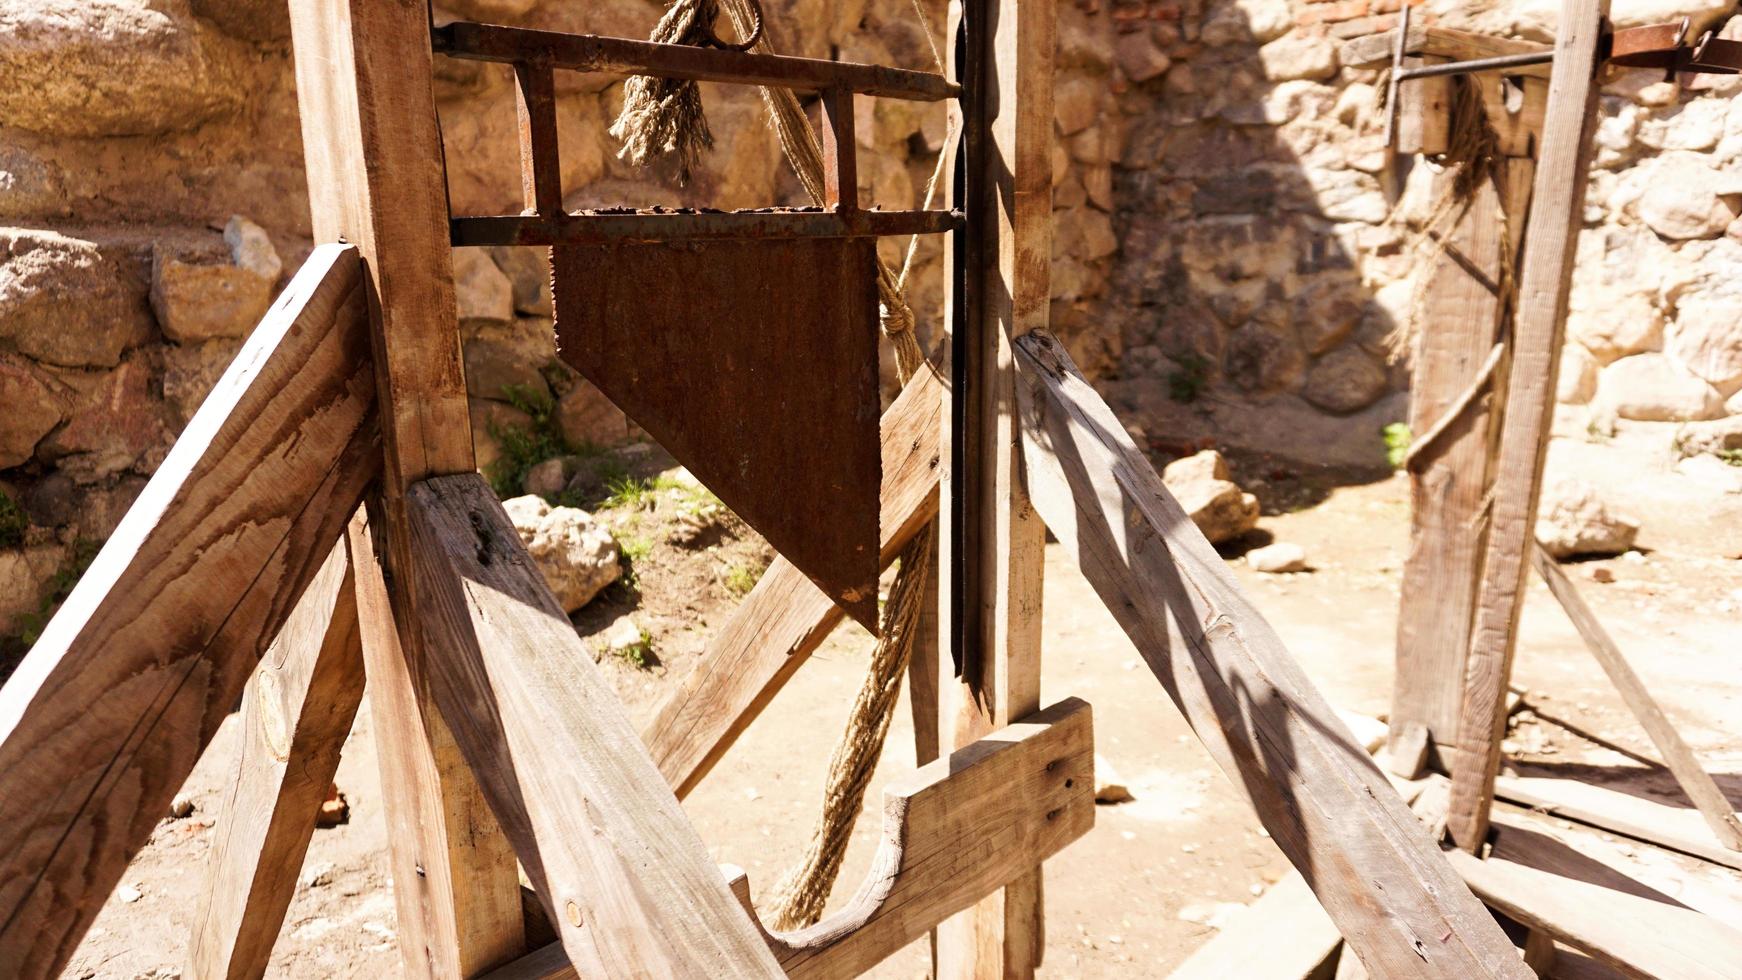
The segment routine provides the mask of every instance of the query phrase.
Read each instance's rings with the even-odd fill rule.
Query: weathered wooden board
[[[1742,854],[1713,842],[1708,827],[1697,811],[1658,802],[1618,790],[1566,778],[1500,776],[1497,780],[1495,798],[1654,844],[1742,871]]]
[[[1426,55],[1456,61],[1544,51],[1547,46],[1540,43],[1510,39],[1441,27],[1424,25],[1418,22],[1411,25],[1406,36],[1404,51],[1406,55]],[[1395,31],[1356,37],[1344,43],[1340,51],[1342,65],[1350,67],[1380,67],[1391,62],[1395,43]],[[1545,64],[1509,69],[1507,73],[1547,78],[1551,67]]]
[[[1057,339],[1038,332],[1016,341],[1029,491],[1039,513],[1090,582],[1224,773],[1246,792],[1263,824],[1369,968],[1384,975],[1430,977],[1527,976],[1504,934],[1459,881],[1422,827],[1236,585],[1224,562],[1193,524],[1111,411],[1077,371]]]
[[[1456,850],[1447,853],[1456,869],[1483,900],[1518,921],[1547,934],[1630,976],[1647,980],[1672,977],[1690,980],[1735,980],[1742,975],[1742,932],[1711,917],[1686,907],[1615,870],[1597,866],[1558,841],[1532,828],[1526,818],[1496,818],[1497,840],[1492,854],[1484,860]]]
[[[842,610],[789,562],[778,557],[709,643],[696,665],[664,700],[642,734],[653,759],[681,800],[698,784],[842,619]],[[885,414],[882,423],[881,561],[890,562],[936,512],[943,399],[941,379],[928,367],[917,373]]]
[[[316,571],[379,470],[380,450],[361,272],[356,249],[335,245],[317,247],[245,344],[68,599],[0,693],[0,961],[14,977],[56,977],[137,849],[141,847]]]
[[[425,677],[435,702],[509,838],[567,953],[590,977],[776,977],[781,973],[749,917],[737,905],[598,669],[482,476],[467,474],[429,479],[410,488],[407,499],[420,587],[429,600],[423,629],[430,645]]]
[[[1484,842],[1506,715],[1504,701],[1515,648],[1529,552],[1533,547],[1537,505],[1550,429],[1576,241],[1581,226],[1599,91],[1595,76],[1608,0],[1563,0],[1541,147],[1532,195],[1511,340],[1511,359],[1494,472],[1489,520],[1459,724],[1448,827],[1457,844],[1474,854]]]
[[[321,803],[326,797],[364,690],[364,669],[348,545],[341,539],[306,590],[244,690],[241,716],[242,748],[214,826],[206,890],[196,914],[189,947],[189,974],[201,979],[262,977],[292,898]]]
[[[1410,464],[1411,518],[1409,546],[1403,566],[1392,705],[1389,722],[1396,738],[1415,726],[1424,726],[1433,742],[1449,744],[1455,739],[1486,524],[1482,518],[1489,479],[1490,396],[1484,394],[1471,401]],[[1500,192],[1492,179],[1477,183],[1466,210],[1445,229],[1436,257],[1425,273],[1411,361],[1410,428],[1419,436],[1439,424],[1477,377],[1496,342],[1505,303],[1499,293],[1507,241]],[[1450,169],[1435,179],[1442,191],[1458,172]]]
[[[763,934],[787,975],[794,978],[855,978],[926,933],[935,924],[1009,882],[1031,873],[1034,864],[1056,853],[1093,827],[1093,739],[1090,707],[1077,699],[1066,699],[891,782],[884,790],[882,837],[867,878],[844,908],[805,930]],[[554,946],[534,953],[482,980],[572,980],[577,974]],[[749,885],[739,870],[728,881],[748,910]]]
[[[1168,975],[1169,980],[1224,980],[1235,977],[1263,978],[1267,980],[1303,980],[1322,975],[1344,940],[1300,873],[1291,872],[1232,920]],[[1352,952],[1344,952],[1344,959],[1356,960]]]
[[[410,484],[427,476],[471,472],[475,463],[452,276],[445,166],[434,99],[429,4],[406,0],[300,0],[289,5],[299,110],[314,238],[355,243],[363,258],[386,454],[375,536],[392,602],[361,602],[361,624],[375,702],[390,706],[374,715],[390,822],[403,832],[392,835],[398,943],[409,976],[469,976],[525,951],[513,854],[418,681],[424,649],[417,630],[423,617],[410,561],[402,495]]]
[[[1042,588],[1045,532],[1023,492],[1011,339],[1048,324],[1051,298],[1053,91],[1057,12],[1054,4],[995,0],[960,0],[952,5],[951,74],[962,84],[963,198],[957,202],[968,218],[950,254],[951,273],[962,285],[947,296],[952,353],[951,463],[940,490],[940,591],[952,609],[943,621],[960,682],[939,686],[940,736],[943,746],[961,746],[1040,707]],[[1041,872],[1030,874],[938,928],[936,973],[939,978],[1030,977],[1045,953]]]
[[[1568,577],[1539,544],[1532,548],[1532,563],[1562,607],[1591,652],[1653,742],[1674,777],[1696,807],[1719,842],[1733,851],[1742,851],[1742,827],[1735,809],[1680,735]]]
[[[874,633],[877,629],[879,412],[877,381],[878,307],[873,239],[762,240],[626,243],[600,246],[565,245],[552,248],[553,286],[560,357],[595,385],[825,593]]]

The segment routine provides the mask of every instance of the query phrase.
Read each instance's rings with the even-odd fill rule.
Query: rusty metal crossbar
[[[537,61],[560,69],[623,75],[644,74],[676,79],[759,85],[813,91],[843,89],[860,94],[914,101],[937,101],[960,96],[960,86],[938,74],[874,65],[680,45],[592,35],[571,34],[457,21],[432,30],[432,50],[454,58],[513,63]]]
[[[592,244],[626,241],[837,238],[936,233],[962,227],[962,213],[942,210],[865,211],[858,205],[853,95],[864,94],[915,101],[936,101],[960,96],[960,86],[936,74],[871,65],[754,53],[723,47],[702,47],[543,31],[457,21],[431,30],[432,50],[451,57],[511,64],[515,67],[524,210],[521,215],[450,218],[450,240],[454,246]],[[563,209],[553,75],[555,69],[818,90],[822,97],[826,209],[758,209],[742,211],[615,210],[568,213]]]
[[[618,241],[645,241],[870,237],[939,233],[959,229],[964,222],[962,212],[942,210],[884,211],[855,209],[773,208],[731,211],[682,210],[586,211],[565,214],[452,218],[450,225],[453,246],[540,244],[602,244]]]

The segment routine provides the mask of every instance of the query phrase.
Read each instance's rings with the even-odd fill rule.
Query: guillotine
[[[1046,326],[1049,293],[1052,4],[1011,0],[957,1],[945,74],[462,23],[435,28],[418,0],[308,0],[291,7],[316,247],[0,696],[0,974],[56,976],[222,719],[242,697],[246,746],[220,829],[189,966],[197,977],[263,973],[324,791],[366,683],[376,716],[401,948],[411,976],[852,976],[935,928],[939,975],[1029,977],[1043,954],[1040,864],[1093,825],[1089,707],[1068,698],[1043,709],[1039,690],[1041,550],[1049,529],[1078,563],[1171,698],[1369,968],[1385,976],[1527,976],[1514,948],[1287,652]],[[783,552],[646,731],[634,732],[474,466],[448,248],[506,242],[551,245],[565,352]],[[932,520],[939,527],[939,641],[913,672],[914,702],[938,721],[919,749],[942,757],[885,791],[883,843],[872,874],[844,910],[798,932],[769,932],[755,917],[744,876],[715,868],[678,804],[844,614],[870,619],[876,571]],[[553,71],[665,76],[820,92],[829,180],[821,208],[734,212],[565,211],[557,179]],[[736,418],[700,418],[678,401],[672,380],[637,373],[634,344],[668,341],[623,331],[630,315],[649,312],[648,335],[690,327],[697,311],[656,283],[714,282],[732,253],[731,274],[769,279],[802,268],[812,283],[771,283],[767,295],[824,317],[813,335],[786,323],[754,360],[789,373],[791,346],[841,357],[850,380],[813,404],[783,403],[837,420],[840,439],[807,461],[845,460],[837,500],[801,502],[804,519],[842,522],[808,541],[772,496],[795,472],[751,446]],[[430,77],[432,52],[515,65],[526,211],[492,218],[450,215]],[[880,420],[860,416],[872,364],[867,257],[877,234],[949,234],[948,362],[918,374]],[[852,94],[950,101],[959,120],[949,207],[881,212],[856,200]],[[733,331],[741,310],[702,308],[711,329]],[[554,929],[558,942],[532,950],[528,922]]]

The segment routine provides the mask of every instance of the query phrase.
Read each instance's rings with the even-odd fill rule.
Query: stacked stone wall
[[[1427,167],[1400,183],[1385,165],[1377,72],[1338,64],[1340,41],[1394,24],[1397,0],[1059,0],[1054,170],[1053,326],[1119,409],[1159,447],[1205,438],[1337,463],[1379,462],[1381,425],[1403,418],[1409,375],[1388,341],[1410,310],[1411,223]],[[26,634],[93,544],[106,538],[267,304],[312,246],[285,0],[0,0],[0,508],[0,636]],[[1606,88],[1560,397],[1580,419],[1701,419],[1741,412],[1742,116],[1737,80],[1707,78],[1686,86],[1636,76]],[[636,437],[624,416],[553,358],[547,273],[533,249],[456,249],[454,263],[476,439],[486,467],[537,446],[605,444]],[[621,162],[606,130],[622,98],[620,81],[564,71],[557,77],[564,197],[570,207],[629,204],[744,206],[803,203],[753,89],[703,86],[718,145],[686,188]],[[510,213],[520,206],[513,89],[506,67],[437,59],[436,84],[454,214]],[[943,5],[927,0],[925,26],[909,0],[764,0],[778,41],[787,53],[932,69]],[[947,135],[943,107],[862,98],[857,105],[864,196],[890,208],[920,201]],[[643,37],[661,13],[651,0],[443,0],[436,16]],[[1463,4],[1431,0],[1420,16],[1457,26],[1542,39],[1559,2]],[[942,303],[940,242],[921,238],[912,258],[909,285],[923,338],[934,342]],[[1724,3],[1614,2],[1620,23],[1660,22],[1686,12],[1721,27]],[[901,263],[907,242],[889,240],[883,254]]]

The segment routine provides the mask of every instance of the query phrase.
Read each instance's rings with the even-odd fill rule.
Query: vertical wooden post
[[[957,170],[969,226],[958,238],[951,301],[953,398],[951,424],[952,465],[944,480],[940,505],[940,586],[950,598],[950,649],[962,679],[941,701],[940,738],[958,748],[1039,708],[1041,587],[1045,530],[1023,491],[1011,339],[1047,325],[1050,298],[1052,81],[1055,11],[1053,4],[995,0],[961,0],[951,8],[958,45],[952,45],[952,74],[964,85],[963,132],[965,153]],[[1040,868],[939,926],[938,977],[1030,977],[1041,960],[1044,940]]]
[[[1475,623],[1460,719],[1447,828],[1460,847],[1477,854],[1485,841],[1506,716],[1504,695],[1510,673],[1552,414],[1576,240],[1582,221],[1599,89],[1595,76],[1608,0],[1563,0],[1536,180],[1534,187],[1511,344],[1511,366],[1497,456],[1482,579],[1477,594]]]
[[[1391,764],[1398,774],[1413,778],[1426,758],[1415,747],[1450,746],[1456,735],[1483,548],[1486,537],[1485,501],[1491,478],[1492,423],[1503,411],[1504,370],[1489,381],[1485,395],[1456,410],[1501,336],[1507,304],[1501,290],[1507,258],[1516,266],[1534,170],[1534,138],[1502,138],[1490,176],[1479,183],[1462,211],[1435,238],[1436,255],[1426,274],[1412,354],[1410,427],[1419,436],[1437,427],[1451,411],[1455,419],[1410,464],[1412,525],[1403,571],[1390,728]],[[1438,130],[1443,151],[1451,94],[1405,103],[1399,122],[1400,137]],[[1498,134],[1533,128],[1528,112],[1509,119],[1502,99],[1483,99],[1487,120]],[[1461,175],[1449,169],[1435,178],[1435,200]],[[1498,77],[1477,75],[1455,81],[1487,88],[1503,84]],[[1415,119],[1420,112],[1437,114],[1438,125]],[[1531,78],[1529,95],[1538,96],[1545,85]]]
[[[520,954],[525,944],[513,853],[428,696],[404,501],[406,487],[429,476],[475,470],[451,271],[446,186],[432,86],[428,6],[411,0],[308,0],[290,5],[298,94],[316,240],[343,240],[356,244],[363,258],[385,458],[379,513],[368,548],[357,549],[360,618],[390,819],[400,942],[409,976],[469,976]]]

